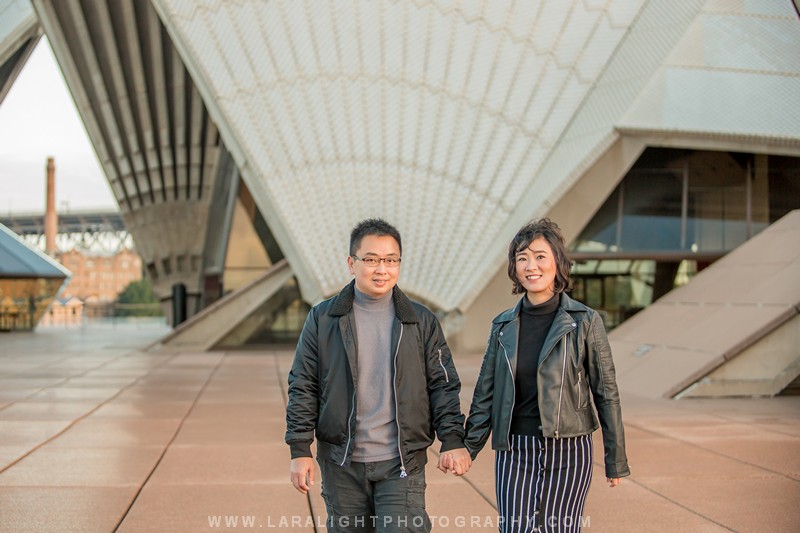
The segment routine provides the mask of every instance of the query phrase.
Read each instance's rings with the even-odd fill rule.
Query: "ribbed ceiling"
[[[67,78],[115,196],[124,213],[154,204],[177,200],[195,200],[203,198],[212,181],[219,141],[216,128],[156,13],[148,1],[78,0],[54,1],[34,0],[62,67],[67,73]]]
[[[32,0],[50,42],[125,221],[161,299],[169,298],[172,285],[183,282],[192,301],[189,305],[190,314],[200,306],[208,217],[222,144],[216,127],[199,92],[151,3],[146,0]]]

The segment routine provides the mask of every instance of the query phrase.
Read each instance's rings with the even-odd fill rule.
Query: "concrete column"
[[[55,204],[55,166],[53,157],[48,157],[46,171],[46,201],[45,224],[46,254],[53,256],[56,252],[56,241],[58,222]]]

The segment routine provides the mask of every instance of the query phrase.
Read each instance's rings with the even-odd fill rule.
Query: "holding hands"
[[[472,462],[469,452],[464,448],[459,448],[457,449],[449,450],[440,454],[437,468],[445,474],[449,472],[453,473],[457,476],[461,476],[466,473],[467,473],[471,466]]]

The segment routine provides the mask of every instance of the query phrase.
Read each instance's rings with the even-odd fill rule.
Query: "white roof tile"
[[[710,130],[752,135],[781,135],[800,139],[796,109],[777,111],[800,92],[796,29],[789,24],[786,11],[765,6],[769,1],[734,2],[609,0],[519,2],[333,0],[314,2],[266,2],[247,0],[220,5],[179,0],[154,0],[171,34],[191,57],[183,57],[229,146],[246,160],[238,162],[259,206],[281,220],[276,235],[280,245],[294,249],[292,265],[307,299],[316,300],[339,289],[349,279],[344,261],[350,228],[364,217],[383,216],[403,232],[405,250],[401,286],[446,310],[467,306],[501,263],[507,242],[523,221],[541,214],[572,186],[581,171],[607,147],[617,128]],[[770,95],[738,114],[729,112],[754,94]],[[733,35],[754,34],[734,47]],[[722,99],[712,93],[733,86]],[[703,38],[699,64],[698,34]]]

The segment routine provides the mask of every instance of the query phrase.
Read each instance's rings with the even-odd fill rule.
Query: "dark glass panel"
[[[773,223],[791,211],[800,208],[800,158],[776,156],[769,156],[769,222]]]
[[[0,280],[0,331],[21,330],[30,330],[36,325],[53,301],[59,289],[64,282],[63,278],[9,278]]]
[[[687,248],[694,252],[724,251],[731,250],[746,241],[748,237],[747,208],[747,180],[748,166],[753,164],[752,159],[745,154],[732,154],[721,152],[700,152],[691,160],[688,194],[687,219]]]
[[[665,169],[633,169],[626,177],[624,183],[623,214],[621,242],[621,249],[626,251],[635,250],[680,250],[681,238],[682,172]]]
[[[620,189],[618,186],[604,203],[583,231],[576,241],[572,249],[578,251],[590,251],[594,252],[603,251],[609,251],[611,247],[617,245],[616,239],[618,216],[618,208]]]

